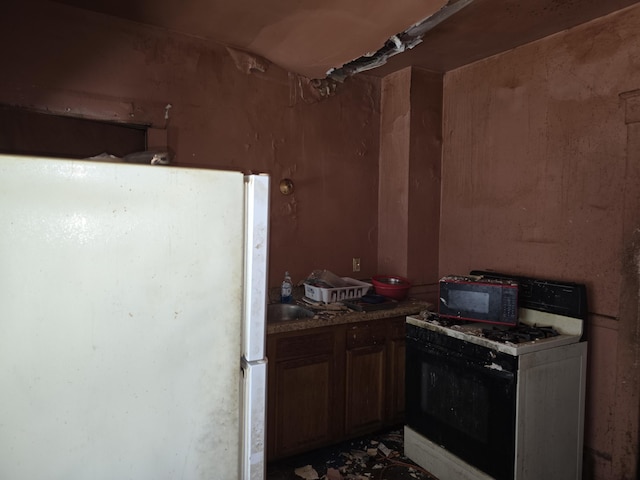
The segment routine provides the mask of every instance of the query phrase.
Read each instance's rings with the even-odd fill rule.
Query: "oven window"
[[[422,377],[420,384],[421,392],[420,397],[421,409],[426,415],[438,418],[445,424],[463,434],[483,444],[487,443],[489,425],[487,413],[490,409],[489,400],[490,395],[485,384],[476,376],[453,376],[442,366],[425,363],[421,363]]]

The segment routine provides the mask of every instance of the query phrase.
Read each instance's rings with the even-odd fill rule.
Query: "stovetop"
[[[518,344],[558,336],[559,332],[554,328],[550,326],[539,326],[535,325],[531,326],[523,324],[504,329],[496,327],[484,328],[481,331],[483,337],[492,340],[502,343],[509,343]]]
[[[406,317],[408,323],[489,348],[511,355],[519,355],[578,342],[582,336],[583,323],[581,319],[543,312],[537,310],[522,308],[519,312],[519,321],[517,326],[513,327],[495,325],[484,323],[472,323],[461,321],[454,321],[439,317],[436,313],[426,312],[419,316]]]

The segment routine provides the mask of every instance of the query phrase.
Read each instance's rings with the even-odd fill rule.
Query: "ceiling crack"
[[[351,61],[338,68],[334,68],[328,71],[326,78],[341,82],[348,77],[364,71],[378,67],[385,64],[389,58],[412,48],[421,43],[424,35],[429,31],[474,1],[475,0],[450,0],[448,4],[429,17],[417,23],[401,33],[394,35],[377,51],[371,54],[367,54]]]

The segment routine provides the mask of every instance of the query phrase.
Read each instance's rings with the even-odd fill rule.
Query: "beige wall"
[[[621,315],[621,276],[626,251],[632,241],[629,233],[640,226],[640,211],[635,203],[625,204],[625,197],[635,197],[640,184],[628,180],[626,106],[619,94],[640,88],[640,6],[622,12],[449,73],[445,74],[444,100],[440,274],[463,273],[475,268],[487,269],[587,283],[590,303],[590,353],[586,435],[587,459],[586,478],[619,479],[634,478],[637,459],[637,413],[640,406],[635,393],[627,392],[620,398],[625,380],[637,379],[637,366],[619,352],[622,348],[637,352],[637,338],[626,334],[634,331],[638,320]]]
[[[302,88],[299,79],[272,65],[264,73],[254,70],[247,74],[238,67],[227,51],[219,45],[46,2],[10,0],[0,17],[0,59],[4,62],[0,79],[0,104],[18,105],[43,111],[123,122],[147,124],[166,130],[169,146],[175,150],[177,163],[183,165],[270,173],[273,181],[270,259],[270,285],[278,284],[287,268],[297,282],[315,268],[327,268],[341,275],[352,275],[352,257],[361,257],[362,277],[376,273],[379,118],[379,80],[363,77],[346,81],[331,98],[317,102],[308,88]],[[285,197],[277,189],[280,178],[289,177],[295,182],[295,194]],[[165,105],[171,104],[168,121],[164,121]]]

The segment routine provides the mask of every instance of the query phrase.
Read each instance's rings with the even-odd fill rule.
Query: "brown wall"
[[[0,57],[3,63],[0,79],[0,104],[21,106],[55,113],[122,122],[148,124],[167,131],[168,144],[175,152],[177,164],[183,165],[270,173],[273,181],[270,258],[270,285],[277,285],[287,269],[297,282],[315,268],[327,268],[340,275],[352,275],[352,257],[362,258],[361,277],[375,274],[377,259],[377,220],[379,117],[379,80],[363,77],[346,81],[332,97],[318,102],[296,77],[272,65],[263,73],[255,69],[246,74],[223,47],[196,39],[47,2],[11,1],[0,17]],[[292,196],[280,195],[277,185],[284,176],[293,179],[296,190]],[[164,117],[166,104],[171,104],[168,121]]]
[[[403,246],[408,251],[392,256],[388,268],[410,270],[424,264],[423,281],[430,283],[440,275],[480,268],[585,282],[589,287],[591,310],[587,430],[587,478],[612,479],[634,478],[637,455],[637,366],[632,360],[637,353],[636,305],[628,306],[622,275],[636,274],[638,265],[630,250],[630,234],[640,222],[633,203],[623,199],[636,196],[640,185],[628,180],[628,162],[639,159],[628,155],[625,103],[618,94],[640,88],[640,7],[634,8],[444,75],[441,221],[437,225],[437,197],[429,197],[439,186],[440,131],[433,122],[439,112],[439,79],[425,73],[411,73],[397,103],[388,105],[387,115],[400,106],[403,173]],[[291,177],[296,184],[296,194],[286,197],[273,188],[271,210],[270,285],[276,285],[287,268],[298,281],[314,268],[325,268],[351,276],[351,257],[362,258],[362,277],[376,273],[378,258],[386,262],[389,254],[378,247],[378,188],[380,137],[380,82],[362,75],[345,82],[331,98],[317,102],[296,78],[271,65],[265,73],[241,71],[225,49],[202,41],[45,2],[12,1],[0,17],[0,103],[67,115],[152,125],[165,131],[179,165],[270,172],[275,186],[282,177]],[[382,161],[387,162],[395,153],[388,130],[396,120],[383,115]],[[423,256],[417,247],[423,239],[440,254]],[[393,201],[386,182],[381,176],[380,198]],[[394,210],[381,204],[380,221],[389,222]],[[429,206],[422,216],[415,210],[422,200]],[[428,151],[427,165],[420,165],[420,150]],[[431,235],[440,228],[440,244],[433,245]],[[168,121],[164,117],[166,104],[171,104]],[[416,225],[416,217],[430,220]]]
[[[590,298],[589,359],[586,437],[587,463],[585,478],[619,479],[634,478],[637,459],[637,364],[619,352],[625,348],[637,352],[637,305],[627,306],[636,312],[631,318],[621,313],[621,275],[632,239],[629,233],[640,226],[640,211],[634,201],[625,205],[625,197],[636,197],[640,184],[629,180],[625,103],[618,95],[640,88],[640,7],[633,8],[446,74],[444,90],[444,137],[439,274],[462,273],[478,268],[587,283]],[[630,269],[638,272],[637,262]]]
[[[379,193],[378,218],[378,267],[381,273],[397,274],[409,278],[414,286],[411,291],[412,296],[419,296],[433,302],[435,298],[434,288],[438,278],[438,225],[440,213],[440,174],[442,143],[442,74],[413,68],[406,68],[383,78],[381,96]]]

